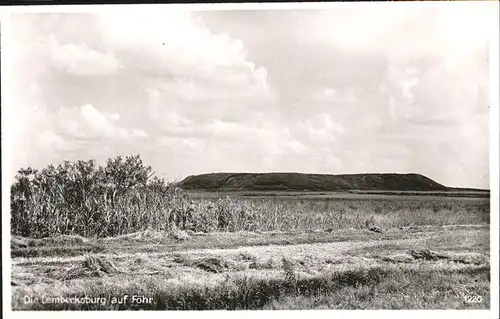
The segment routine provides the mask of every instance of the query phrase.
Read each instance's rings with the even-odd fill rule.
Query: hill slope
[[[212,173],[210,174],[193,175],[186,178],[177,185],[182,188],[188,190],[221,191],[328,191],[351,190],[373,190],[396,191],[445,191],[450,189],[422,175],[416,174],[358,174],[336,175],[292,173]]]

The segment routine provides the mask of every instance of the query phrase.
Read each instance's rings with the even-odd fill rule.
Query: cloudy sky
[[[489,113],[488,12],[479,7],[446,6],[345,5],[326,10],[181,11],[156,6],[89,13],[16,14],[11,16],[9,50],[11,106],[12,171],[28,166],[39,168],[67,160],[95,158],[99,162],[118,155],[138,154],[162,176],[175,181],[192,174],[223,171],[246,172],[293,171],[315,173],[408,172],[420,173],[450,186],[489,188]]]

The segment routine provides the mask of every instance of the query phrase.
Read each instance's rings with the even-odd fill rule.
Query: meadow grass
[[[139,309],[162,310],[257,309],[452,309],[489,308],[489,238],[487,227],[419,227],[382,234],[378,234],[364,230],[342,230],[331,232],[350,238],[344,241],[277,246],[273,245],[204,249],[200,240],[199,247],[186,250],[184,245],[171,252],[161,247],[157,254],[144,251],[152,241],[140,241],[126,237],[138,249],[130,254],[112,250],[105,254],[94,254],[70,257],[14,258],[12,272],[12,307],[16,310],[86,310]],[[35,298],[59,297],[104,297],[108,300],[105,304],[25,303],[24,296]],[[132,294],[152,298],[151,303],[130,304]],[[125,304],[110,304],[110,298],[128,296],[129,302]],[[464,299],[466,295],[482,296],[481,303],[466,303]],[[277,237],[270,233],[261,235],[263,241]],[[125,246],[126,241],[117,238],[118,248]],[[228,233],[240,238],[245,236],[240,233]],[[187,246],[192,238],[183,242]],[[223,236],[215,241],[223,242]]]
[[[331,309],[394,309],[417,308],[447,309],[482,308],[489,307],[489,266],[466,266],[456,269],[442,267],[407,265],[381,265],[373,267],[349,266],[314,276],[303,276],[289,275],[293,271],[284,266],[282,272],[266,277],[247,274],[217,275],[218,279],[194,280],[169,279],[162,276],[137,276],[116,280],[111,277],[56,282],[50,285],[40,285],[13,287],[12,307],[17,310],[122,310],[126,309],[159,310],[209,310],[222,309],[231,310],[254,309],[303,309],[327,307]],[[44,303],[40,300],[49,296],[106,298],[106,303]],[[481,304],[467,304],[463,297],[468,294],[482,295],[483,300]],[[132,295],[144,296],[152,300],[148,303],[130,303]],[[112,304],[111,297],[121,297],[128,295],[128,302]],[[40,302],[27,304],[24,300],[24,296],[39,298]]]
[[[247,198],[193,199],[179,191],[177,196],[144,191],[141,198],[126,194],[116,200],[113,205],[103,200],[90,201],[92,214],[84,228],[68,227],[61,224],[71,224],[73,219],[78,219],[78,211],[71,213],[60,210],[48,200],[41,197],[34,197],[24,212],[29,218],[13,215],[15,222],[13,234],[29,237],[41,237],[74,234],[90,237],[104,237],[121,235],[149,229],[163,231],[175,228],[197,232],[233,231],[285,231],[324,228],[338,229],[347,228],[366,228],[374,225],[385,228],[426,225],[489,224],[489,200],[455,200],[451,198],[433,199],[418,198],[407,200],[325,199],[321,200],[285,199],[280,198],[258,199]],[[67,220],[60,219],[60,215],[69,215]],[[30,231],[15,231],[22,229]]]
[[[66,255],[61,251],[72,246],[105,247],[117,267],[99,266],[98,260],[107,257],[90,255],[93,262],[85,263],[88,258],[83,255],[84,267],[67,258],[42,257],[47,260],[43,264],[37,259],[27,258],[23,262],[16,257],[14,267],[16,280],[21,279],[12,289],[12,309],[17,310],[197,310],[316,309],[489,309],[489,237],[487,228],[467,226],[417,226],[393,230],[380,234],[363,229],[344,229],[325,231],[324,224],[321,232],[284,232],[274,231],[265,233],[239,232],[212,233],[181,240],[173,239],[168,232],[149,232],[98,239],[89,239],[76,236],[62,236],[40,239],[27,239],[28,249],[44,249],[53,256]],[[107,297],[107,303],[25,303],[24,296],[35,298],[58,297]],[[418,251],[413,258],[411,248],[428,247],[448,251],[436,253],[436,260],[426,260],[426,254]],[[133,295],[151,298],[151,303],[130,303]],[[466,295],[482,297],[482,303],[465,303]],[[112,297],[120,298],[129,295],[129,302],[122,304],[109,302]],[[280,261],[275,258],[284,252],[289,255]],[[121,256],[120,251],[130,250],[134,254]],[[174,257],[175,267],[168,263],[169,256]],[[309,203],[314,210],[324,206]],[[154,244],[163,240],[168,246]],[[298,201],[291,203],[281,205],[299,205]],[[277,243],[288,246],[266,246]],[[358,208],[351,202],[353,211]],[[333,267],[324,272],[323,267]],[[447,256],[443,262],[439,256]],[[253,244],[265,246],[248,246]]]
[[[265,309],[464,309],[489,307],[489,235],[490,207],[488,198],[457,198],[445,196],[413,196],[388,194],[308,194],[309,197],[278,193],[261,196],[231,196],[188,193],[157,178],[150,179],[151,169],[142,165],[139,157],[118,158],[96,167],[93,161],[62,164],[39,171],[28,169],[20,171],[11,190],[11,255],[13,263],[12,306],[13,310],[109,310],[132,309],[156,310]],[[107,298],[107,303],[58,303],[26,302],[25,296],[41,299],[48,296]],[[110,298],[127,295],[153,298],[148,303],[110,303]],[[482,303],[465,303],[466,295],[481,295]]]
[[[237,199],[243,207],[248,207],[252,210],[258,212],[256,223],[260,230],[291,230],[323,228],[341,229],[346,228],[367,228],[374,225],[384,228],[389,228],[409,226],[434,225],[489,224],[489,200],[455,200],[446,198],[436,199],[416,198],[409,200],[392,200],[380,199],[376,200],[358,199],[322,199],[318,200],[290,199],[280,197],[272,199]]]

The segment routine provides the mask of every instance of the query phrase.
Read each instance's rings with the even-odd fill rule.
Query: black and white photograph
[[[492,167],[491,152],[498,152],[498,125],[490,117],[498,112],[498,62],[492,69],[492,48],[498,49],[498,2],[456,2],[393,2],[300,4],[182,5],[159,4],[56,7],[4,11],[2,17],[2,189],[4,262],[10,264],[1,283],[10,290],[5,303],[13,313],[26,311],[237,310],[480,310],[477,319],[498,308],[498,235],[494,243],[492,231],[498,229],[498,168]]]

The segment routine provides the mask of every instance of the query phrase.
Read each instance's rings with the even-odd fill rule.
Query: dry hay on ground
[[[449,257],[448,255],[441,253],[433,251],[426,249],[422,249],[424,250],[412,250],[409,252],[412,257],[416,259],[434,260],[443,259],[448,259]]]
[[[179,256],[175,258],[174,257],[174,261],[184,266],[192,267],[201,269],[208,272],[216,273],[220,273],[231,270],[240,268],[235,263],[218,256],[208,256],[192,259],[187,258],[183,256]]]
[[[96,257],[92,256],[86,256],[84,260],[78,264],[64,272],[61,277],[61,280],[69,280],[77,278],[86,277],[100,277],[123,273],[113,265],[113,263],[104,257],[100,256]]]
[[[434,251],[427,249],[421,250],[412,250],[408,253],[415,259],[434,260],[447,260],[460,263],[467,264],[474,264],[479,265],[488,262],[487,258],[482,254],[466,253],[468,254],[460,253],[462,254],[456,253],[442,253]]]
[[[169,232],[169,236],[174,239],[180,241],[186,240],[190,238],[190,235],[185,231],[178,229],[173,229],[173,230]]]
[[[405,254],[397,254],[395,255],[382,257],[382,260],[387,262],[398,263],[410,263],[415,262],[415,260],[411,255]]]
[[[117,236],[99,239],[98,241],[107,242],[137,241],[139,242],[152,241],[157,241],[161,242],[167,240],[167,241],[172,239],[178,241],[183,241],[188,239],[192,236],[186,231],[177,229],[173,229],[169,231],[159,231],[150,229],[146,229],[145,231],[136,232]],[[197,233],[192,235],[198,235]]]

